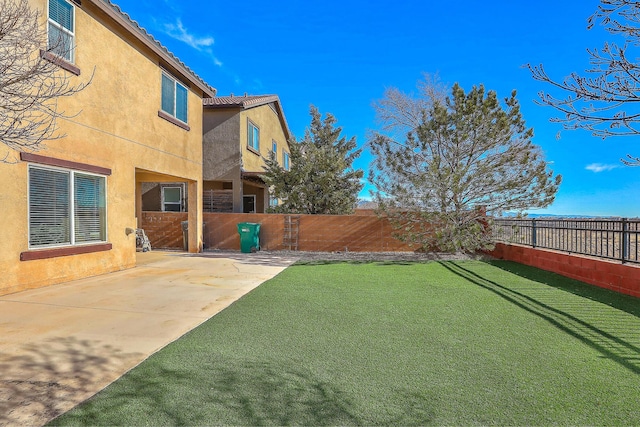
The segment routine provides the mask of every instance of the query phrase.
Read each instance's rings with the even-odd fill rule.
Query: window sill
[[[40,56],[44,59],[77,76],[80,76],[81,71],[78,67],[62,58],[48,51],[40,50]]]
[[[88,172],[108,176],[112,174],[111,169],[87,164],[69,161],[51,157],[25,152],[20,152],[20,160],[27,162],[70,169],[75,170]]]
[[[39,260],[74,255],[84,254],[97,252],[108,251],[112,249],[112,243],[105,243],[103,244],[97,244],[82,246],[75,246],[51,249],[32,250],[23,252],[20,255],[20,260],[23,261]]]
[[[252,147],[248,146],[247,147],[248,151],[259,156],[261,155],[259,151]]]
[[[190,131],[190,126],[187,124],[183,122],[168,114],[161,110],[158,111],[158,116],[185,130]]]

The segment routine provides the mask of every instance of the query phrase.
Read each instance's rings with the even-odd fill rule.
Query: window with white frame
[[[272,140],[272,152],[273,154],[275,159],[277,159],[277,142],[274,140]]]
[[[169,115],[185,123],[188,121],[188,91],[187,87],[168,74],[164,72],[162,74],[162,92],[161,109]]]
[[[29,195],[28,199],[29,231],[29,248],[38,248],[106,242],[107,238],[106,217],[106,177],[99,175],[65,169],[40,167],[29,165]]]
[[[166,212],[182,212],[182,187],[162,187],[162,210]]]
[[[75,14],[75,8],[68,0],[49,0],[48,5],[48,50],[53,53],[71,63],[74,63]]]
[[[283,166],[285,170],[289,170],[290,168],[290,160],[289,153],[283,151]]]
[[[259,151],[259,142],[260,132],[258,127],[252,122],[248,119],[248,147],[256,151]]]

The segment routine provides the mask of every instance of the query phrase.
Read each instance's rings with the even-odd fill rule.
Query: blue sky
[[[563,176],[563,182],[554,203],[548,208],[531,212],[542,214],[577,215],[640,216],[640,168],[624,167],[619,160],[628,153],[640,155],[640,137],[621,137],[602,140],[582,131],[563,131],[560,125],[548,121],[557,114],[553,109],[536,105],[537,93],[551,88],[532,79],[524,64],[543,64],[552,78],[561,79],[573,71],[581,72],[589,66],[586,48],[601,48],[605,40],[613,40],[600,26],[588,31],[585,22],[600,2],[595,0],[530,1],[514,0],[441,2],[418,0],[381,1],[377,0],[326,0],[322,2],[295,0],[266,1],[176,0],[114,0],[119,6],[206,81],[218,89],[218,94],[276,94],[280,97],[290,129],[299,138],[309,123],[309,105],[314,104],[323,113],[329,112],[336,116],[345,137],[356,136],[359,145],[365,145],[367,131],[379,129],[371,103],[382,98],[385,88],[396,87],[405,92],[412,92],[423,73],[438,74],[442,82],[451,85],[457,82],[467,91],[474,85],[483,84],[502,98],[517,90],[524,118],[535,133],[534,142],[542,147],[553,170]],[[355,165],[367,171],[371,157],[366,151]]]

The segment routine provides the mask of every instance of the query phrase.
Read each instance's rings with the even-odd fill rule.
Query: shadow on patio
[[[0,352],[0,371],[2,375],[0,382],[0,425],[40,425],[72,408],[95,393],[95,383],[101,383],[105,385],[117,378],[118,367],[126,360],[139,355],[128,354],[116,348],[87,340],[60,337],[36,344],[26,344],[13,354]]]

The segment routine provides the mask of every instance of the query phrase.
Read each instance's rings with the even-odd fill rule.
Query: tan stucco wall
[[[204,112],[203,125],[203,177],[204,181],[219,180],[230,180],[239,179],[241,162],[241,151],[238,144],[240,136],[240,115],[238,109],[212,109],[206,108]]]
[[[282,166],[283,162],[283,151],[289,152],[288,143],[281,119],[270,105],[262,105],[244,110],[238,107],[220,108],[204,108],[203,166],[204,181],[233,181],[234,199],[234,212],[243,212],[243,195],[256,194],[256,208],[258,212],[264,212],[269,202],[267,189],[256,187],[241,180],[241,171],[250,172],[264,172],[265,161],[268,157],[272,148],[272,141],[276,140],[278,147],[277,160]],[[258,153],[248,148],[248,119],[260,129],[260,149]]]
[[[136,182],[162,178],[166,181],[189,182],[190,204],[189,220],[202,224],[202,94],[193,89],[189,93],[189,132],[157,116],[161,100],[161,71],[158,58],[138,41],[123,39],[113,32],[125,34],[117,25],[106,22],[106,26],[98,21],[106,18],[90,1],[82,1],[82,7],[76,7],[76,64],[81,70],[81,77],[72,77],[71,83],[85,82],[94,74],[90,86],[80,93],[60,101],[60,110],[78,116],[59,121],[59,127],[67,137],[46,143],[47,147],[36,154],[112,169],[112,175],[107,178],[107,241],[114,246],[109,251],[31,261],[20,261],[20,253],[28,249],[27,163],[0,164],[0,182],[9,183],[0,194],[0,216],[3,220],[2,231],[3,243],[0,247],[0,294],[8,293],[133,267],[135,263],[135,235],[124,235],[127,227],[136,228],[136,212],[142,209],[136,206]],[[192,251],[202,247],[201,228],[190,226]],[[47,0],[30,0],[31,4],[44,11]]]
[[[242,157],[243,169],[248,172],[264,172],[265,159],[267,159],[272,148],[272,141],[275,140],[278,146],[277,161],[282,165],[283,159],[283,150],[289,152],[288,144],[279,118],[275,111],[268,105],[263,105],[257,107],[245,110],[241,113],[240,126],[240,145],[242,152]],[[260,139],[259,141],[260,153],[258,154],[248,148],[248,120],[250,120],[260,129]]]

